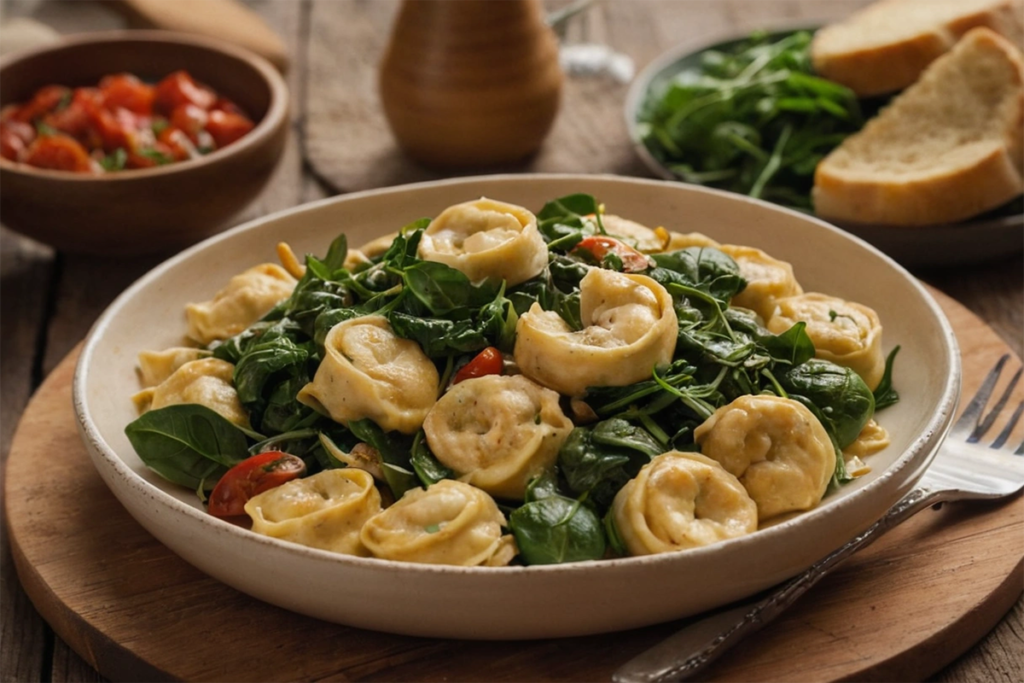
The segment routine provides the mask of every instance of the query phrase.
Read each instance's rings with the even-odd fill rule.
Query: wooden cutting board
[[[68,356],[39,389],[18,426],[7,466],[5,500],[12,549],[18,575],[30,599],[56,632],[103,675],[114,680],[308,680],[465,681],[608,680],[616,667],[677,629],[682,622],[598,636],[529,642],[478,642],[413,638],[359,630],[300,616],[255,600],[204,575],[160,544],[133,520],[104,485],[78,438],[69,395],[77,350]],[[942,668],[980,639],[1008,611],[1024,590],[1024,498],[999,503],[951,505],[923,512],[844,564],[777,622],[731,654],[709,674],[714,681],[754,681],[921,680]],[[964,362],[964,394],[971,396],[985,373],[1008,348],[991,329],[955,301],[933,291],[958,333]],[[1017,387],[1015,402],[1024,396],[1024,387]]]

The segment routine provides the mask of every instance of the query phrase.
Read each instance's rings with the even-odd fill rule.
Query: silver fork
[[[698,620],[623,665],[612,677],[618,683],[654,683],[690,680],[703,671],[733,646],[772,621],[845,559],[923,509],[945,502],[1010,497],[1024,489],[1024,456],[1024,441],[1011,454],[1005,445],[1024,410],[1024,400],[1018,404],[1003,429],[988,446],[980,444],[981,437],[988,433],[1004,410],[1022,374],[1022,369],[1017,370],[993,408],[986,414],[984,409],[1010,356],[1006,354],[996,363],[956,423],[920,482],[871,527],[800,574],[769,593],[722,612]]]

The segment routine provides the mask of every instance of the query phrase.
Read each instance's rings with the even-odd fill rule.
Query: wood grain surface
[[[406,160],[392,143],[377,98],[375,73],[398,0],[247,0],[247,4],[282,38],[291,63],[287,81],[292,94],[292,133],[283,163],[263,194],[238,220],[242,221],[341,191],[429,178],[430,174]],[[164,258],[117,260],[65,255],[0,228],[0,462],[6,462],[12,436],[30,396],[87,331],[95,319],[117,294]],[[572,22],[565,39],[568,44],[603,43],[632,58],[639,69],[664,50],[680,43],[699,44],[764,25],[793,24],[845,15],[868,0],[603,0]],[[605,76],[567,77],[561,112],[539,155],[532,160],[529,169],[582,171],[647,175],[629,147],[620,113],[626,86]],[[0,681],[92,682],[106,680],[54,633],[29,602],[15,574],[7,541],[0,539]],[[915,269],[914,274],[961,302],[994,330],[1018,356],[1024,354],[1024,257],[1018,255],[965,269]],[[1024,599],[1018,599],[1009,614],[974,647],[928,679],[943,683],[1018,683],[1024,679]],[[65,33],[122,28],[125,21],[104,2],[0,0],[1,18],[31,17]],[[568,676],[574,662],[570,657],[550,674]],[[495,653],[494,670],[516,655]],[[571,0],[546,0],[545,5],[552,9],[567,5]],[[899,564],[882,562],[882,569],[899,575]],[[356,670],[349,677],[372,677],[371,669]],[[409,656],[395,652],[396,666]]]
[[[334,678],[378,680],[478,680],[483,673],[495,680],[608,680],[617,666],[673,631],[675,624],[599,636],[546,641],[495,643],[411,638],[352,629],[292,614],[250,598],[206,576],[174,555],[135,523],[102,482],[78,439],[69,394],[77,348],[55,369],[32,400],[15,436],[6,477],[5,506],[19,578],[35,605],[58,634],[103,675],[116,680],[281,680]],[[1024,497],[1000,504],[954,505],[923,513],[856,557],[803,598],[797,607],[715,668],[713,680],[760,681],[921,679],[952,660],[990,629],[1016,601],[1024,587]],[[1002,341],[966,309],[942,294],[937,295],[955,327],[961,330],[966,395],[972,394],[994,361],[1009,350]],[[73,477],[57,477],[37,466],[40,454],[58,451]],[[302,663],[281,653],[302,651]],[[1022,424],[1013,443],[1024,437]],[[498,670],[487,663],[501,660]]]

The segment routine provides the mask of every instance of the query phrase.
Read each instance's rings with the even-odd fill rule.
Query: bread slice
[[[953,47],[960,37],[973,28],[987,26],[1024,50],[1024,2],[1020,0],[881,0],[853,14],[845,21],[822,28],[815,35],[811,48],[811,56],[815,70],[822,76],[851,88],[860,98],[902,90],[915,82],[930,63]]]
[[[1021,53],[1005,39],[983,27],[968,32],[951,51],[934,62],[916,83],[898,96],[859,132],[850,137],[817,165],[813,193],[815,212],[826,219],[870,224],[927,225],[960,221],[1000,205],[1014,198],[1024,190],[1024,67]]]

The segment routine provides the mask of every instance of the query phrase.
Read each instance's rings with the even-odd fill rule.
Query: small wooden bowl
[[[0,61],[0,106],[27,101],[39,87],[54,83],[72,87],[94,85],[106,74],[128,72],[145,79],[157,79],[183,68],[196,79],[236,102],[258,123],[252,131],[229,146],[201,158],[142,170],[128,170],[99,175],[43,170],[0,158],[0,221],[9,228],[63,250],[121,256],[170,251],[191,244],[224,228],[228,220],[257,196],[267,182],[283,152],[288,126],[288,90],[280,74],[265,60],[245,50],[200,37],[159,31],[114,31],[71,37],[57,44],[14,54]]]

